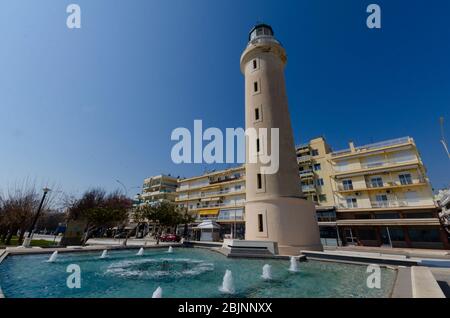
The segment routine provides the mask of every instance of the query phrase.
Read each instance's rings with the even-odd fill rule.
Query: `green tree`
[[[91,238],[94,232],[101,229],[106,229],[116,225],[122,224],[128,220],[128,214],[131,208],[132,204],[131,200],[117,191],[112,193],[108,194],[102,189],[93,189],[84,193],[80,200],[73,200],[68,208],[68,220],[83,220],[86,224],[82,242],[83,246],[89,238]]]

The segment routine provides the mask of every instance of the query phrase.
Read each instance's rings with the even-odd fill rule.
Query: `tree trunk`
[[[23,240],[25,233],[25,228],[21,228],[23,229],[20,229],[20,235],[18,239],[18,245],[22,245]]]
[[[11,244],[11,240],[14,232],[13,230],[10,230],[7,235],[5,241],[5,245],[9,245]]]

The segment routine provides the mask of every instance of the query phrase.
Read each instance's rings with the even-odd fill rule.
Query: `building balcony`
[[[366,182],[364,186],[350,186],[338,185],[338,192],[355,192],[360,191],[381,190],[399,188],[411,187],[418,186],[424,186],[428,185],[428,181],[424,179],[415,179],[410,183],[392,182],[374,183]]]
[[[183,195],[179,195],[175,200],[176,202],[183,201],[195,200],[202,199],[211,198],[219,196],[219,197],[236,195],[245,194],[245,188],[242,188],[238,190],[228,191],[222,191],[208,192],[193,194]]]
[[[345,219],[337,220],[336,223],[337,226],[406,226],[410,225],[421,226],[439,226],[440,224],[438,218],[423,218],[419,219],[407,218],[398,218],[394,219]]]
[[[385,148],[396,147],[403,145],[414,145],[413,139],[409,137],[403,137],[401,138],[393,139],[379,142],[365,145],[357,147],[356,146],[353,152],[351,149],[346,149],[338,151],[333,152],[331,155],[332,157],[337,159],[341,157],[346,158],[353,155],[358,155]]]
[[[190,209],[188,210],[193,211],[206,209],[223,208],[241,208],[245,206],[245,202],[237,203],[215,203],[211,202],[210,204],[201,204]]]
[[[309,169],[310,170],[304,170],[299,172],[299,176],[302,178],[309,178],[314,177],[314,173],[313,170]]]
[[[417,202],[397,200],[375,201],[370,201],[370,202],[361,200],[356,203],[350,203],[352,204],[344,203],[339,203],[338,206],[339,209],[350,210],[362,210],[385,209],[389,209],[414,208],[418,209],[427,208],[434,208],[435,206],[433,202],[424,202],[426,201]]]
[[[334,176],[338,178],[353,176],[362,175],[367,175],[380,172],[393,171],[397,170],[410,169],[415,168],[423,164],[416,158],[408,161],[396,161],[390,160],[377,163],[366,164],[362,164],[358,167],[350,169],[339,169],[335,168]]]
[[[297,163],[301,163],[308,162],[312,160],[312,156],[310,155],[307,155],[303,156],[297,157]]]
[[[218,187],[218,184],[233,184],[246,181],[245,180],[245,175],[241,175],[239,178],[235,177],[236,178],[230,178],[221,180],[211,181],[206,181],[205,183],[194,185],[196,186],[183,185],[177,188],[175,192],[184,192],[202,189],[203,188],[208,189],[206,188],[211,188]]]
[[[315,186],[313,185],[302,185],[301,188],[302,192],[315,192],[316,190]]]

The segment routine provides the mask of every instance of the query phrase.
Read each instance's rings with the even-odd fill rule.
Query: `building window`
[[[389,205],[388,202],[388,198],[386,194],[378,194],[380,195],[376,195],[376,207],[387,207]]]
[[[320,194],[319,197],[319,201],[321,202],[325,202],[327,199],[325,194]]]
[[[357,203],[357,199],[355,198],[348,198],[346,199],[347,207],[348,208],[356,208],[358,207]]]
[[[352,180],[344,180],[342,181],[343,185],[343,189],[346,190],[353,190]]]
[[[400,218],[399,214],[397,213],[376,213],[375,216],[376,219],[396,219]]]
[[[314,164],[313,168],[314,168],[315,171],[317,171],[321,170],[321,165],[319,162],[318,164]]]
[[[312,149],[312,156],[318,156],[319,155],[319,151],[316,149]]]
[[[356,219],[372,219],[372,218],[371,214],[365,213],[363,214],[355,214],[354,217]]]
[[[263,174],[259,173],[257,175],[257,189],[262,189],[262,175]]]
[[[403,213],[404,218],[414,219],[425,218],[433,218],[435,217],[432,212],[414,212],[410,213]]]
[[[240,185],[236,185],[235,188],[235,190],[239,190],[243,187]]]
[[[416,242],[441,242],[440,238],[440,234],[438,229],[425,229],[415,228],[411,228],[409,229],[408,230],[409,236],[411,241]]]
[[[403,229],[401,228],[388,228],[389,234],[392,242],[393,241],[403,241],[405,240],[404,233]]]
[[[263,216],[262,214],[258,214],[258,228],[259,232],[264,232],[263,221]]]
[[[316,185],[319,186],[323,186],[324,184],[324,182],[322,178],[320,178],[316,180]]]
[[[254,93],[260,92],[259,91],[258,82],[256,81],[253,83],[254,87]]]
[[[408,185],[413,183],[412,180],[411,174],[403,174],[399,175],[399,177],[401,185]]]
[[[381,177],[373,177],[375,178],[371,178],[371,187],[383,187],[383,182]]]
[[[360,228],[359,230],[358,228],[358,238],[361,240],[377,240],[377,238],[376,231],[373,229],[364,229]]]

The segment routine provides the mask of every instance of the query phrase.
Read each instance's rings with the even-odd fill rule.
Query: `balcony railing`
[[[301,189],[302,189],[303,192],[307,192],[316,191],[316,189],[314,185],[302,185]]]
[[[365,145],[361,146],[355,148],[355,153],[366,150],[370,150],[380,148],[396,145],[398,145],[408,143],[413,141],[410,137],[403,137],[401,138],[393,139],[379,142]],[[336,151],[331,154],[333,157],[351,153],[351,149],[343,149],[345,150]]]
[[[239,194],[245,191],[245,188],[242,187],[241,189],[228,191],[205,192],[188,195],[179,195],[177,199],[177,201],[189,199],[198,199],[213,196],[221,196],[230,194],[231,195],[235,194]]]
[[[201,204],[193,207],[192,209],[204,209],[222,207],[239,207],[244,206],[245,202],[243,200],[242,202],[226,203],[217,203]],[[211,202],[210,200],[209,202]]]
[[[305,177],[314,176],[314,174],[313,170],[302,170],[304,171],[300,171],[299,174],[300,177]]]
[[[238,177],[231,177],[218,180],[212,180],[203,182],[205,183],[197,184],[192,186],[186,185],[178,187],[176,191],[179,192],[198,189],[212,185],[225,182],[236,181],[244,181],[245,175],[242,174]]]
[[[302,162],[306,162],[312,160],[312,156],[310,155],[307,155],[303,156],[297,157],[297,161],[298,163]]]
[[[367,182],[366,181],[365,186],[360,187],[362,186],[357,187],[351,186],[338,185],[338,191],[360,191],[368,189],[386,188],[395,187],[414,185],[418,185],[427,183],[427,179],[417,179],[411,180],[413,181],[409,183],[397,181],[390,181],[381,183],[371,182]]]
[[[407,201],[389,200],[385,201],[370,201],[372,208],[378,208],[397,207],[406,207],[410,205]]]

